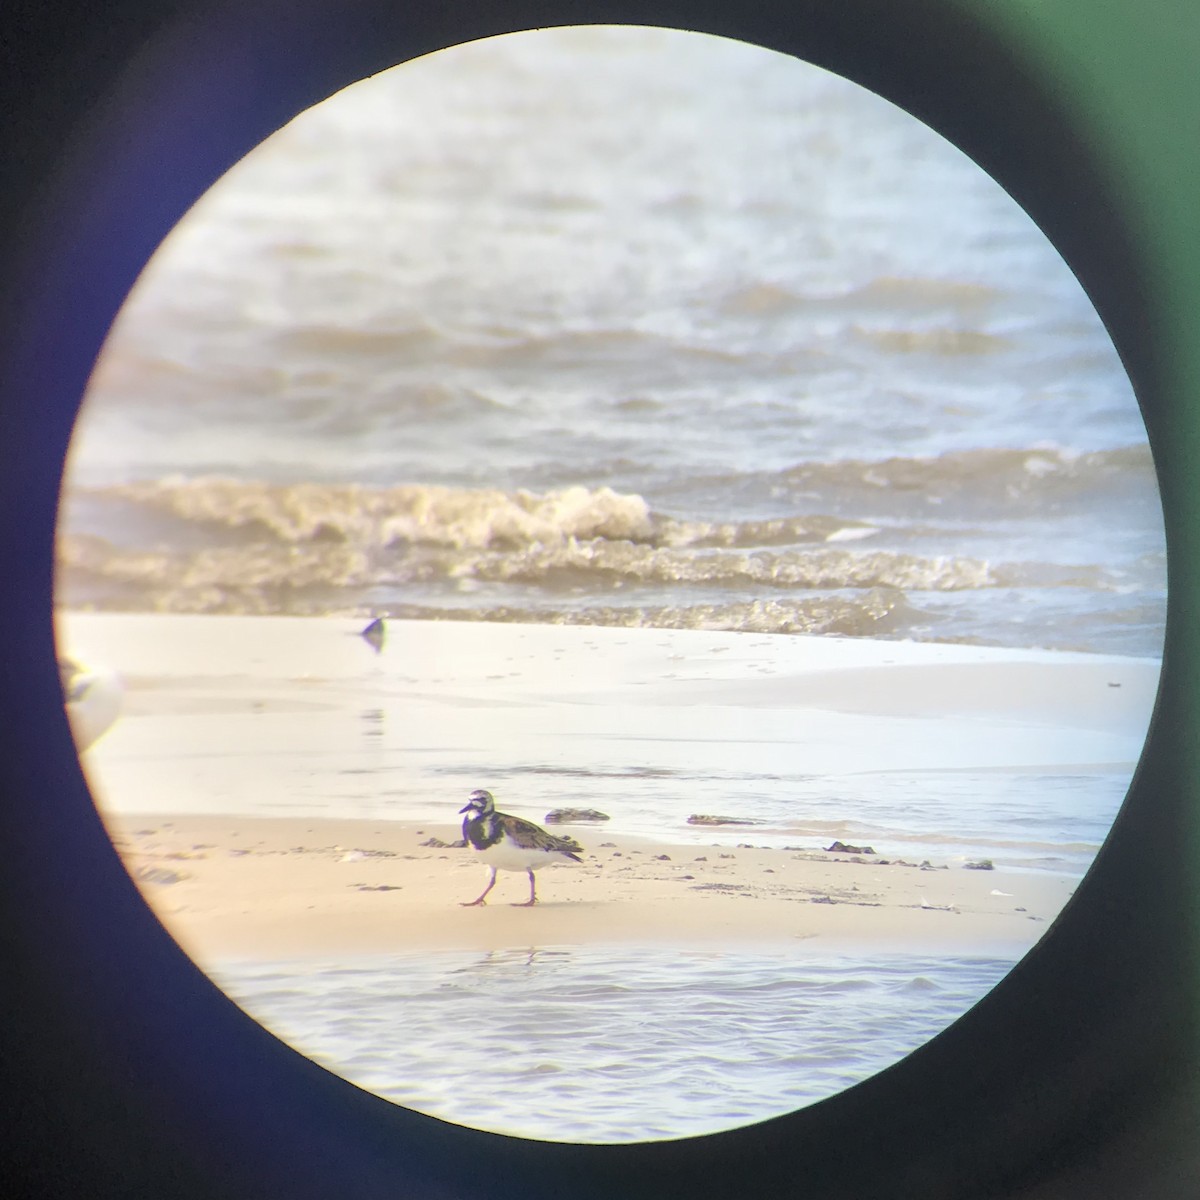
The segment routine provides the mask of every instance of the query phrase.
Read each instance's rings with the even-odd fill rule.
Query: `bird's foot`
[[[467,907],[482,906],[486,906],[486,900],[482,897],[481,897],[469,902],[460,902],[460,906]]]
[[[529,907],[534,906],[539,902],[534,898],[523,902],[517,902],[510,905],[514,907]]]

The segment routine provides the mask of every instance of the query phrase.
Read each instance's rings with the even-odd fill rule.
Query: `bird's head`
[[[494,800],[490,792],[482,789],[476,789],[470,796],[466,805],[461,809],[460,813],[471,812],[485,817],[494,811]]]

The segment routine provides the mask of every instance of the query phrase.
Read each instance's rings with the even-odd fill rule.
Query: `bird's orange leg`
[[[487,885],[482,893],[474,900],[470,902],[460,902],[460,906],[470,907],[473,906],[484,906],[486,903],[486,897],[495,885],[497,872],[495,868],[491,866],[490,870],[491,874]]]
[[[515,904],[512,906],[521,907],[529,907],[537,904],[535,876],[533,870],[531,869],[527,872],[530,880],[530,897],[528,901]]]

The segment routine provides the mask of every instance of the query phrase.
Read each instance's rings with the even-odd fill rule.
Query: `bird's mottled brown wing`
[[[581,862],[583,847],[569,837],[554,835],[532,822],[507,814],[496,813],[497,818],[513,840],[522,846],[533,847],[547,851],[555,851]]]

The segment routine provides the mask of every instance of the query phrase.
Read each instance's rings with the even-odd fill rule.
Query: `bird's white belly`
[[[522,847],[503,836],[495,845],[477,852],[479,859],[498,870],[524,872],[530,870],[536,870],[552,862],[567,861],[560,853]]]

